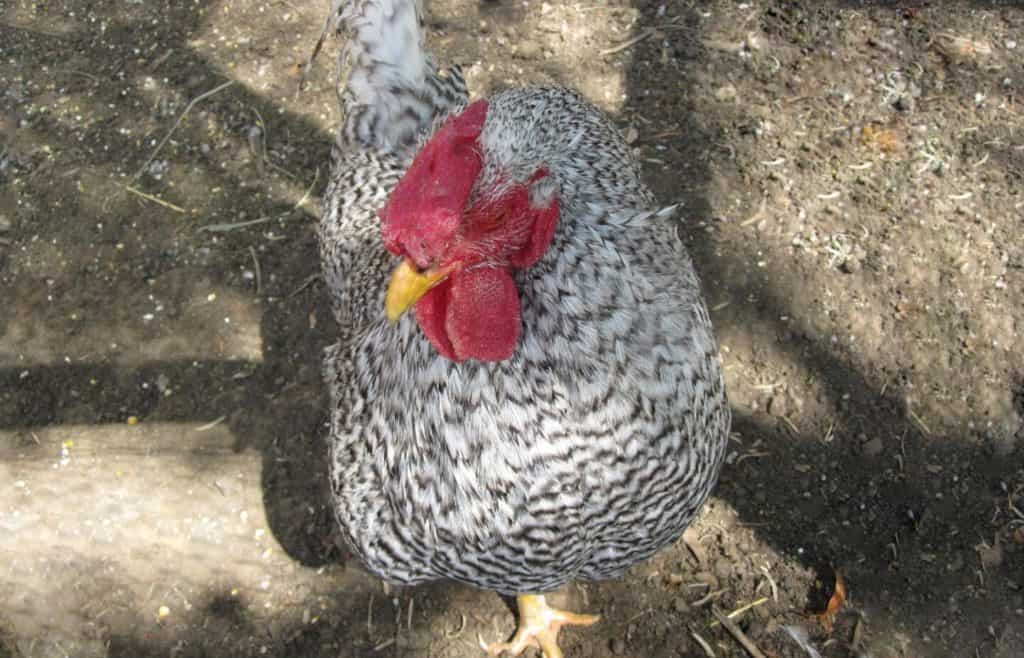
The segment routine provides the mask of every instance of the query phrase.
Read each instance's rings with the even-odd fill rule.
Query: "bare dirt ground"
[[[827,656],[1024,656],[1024,240],[1024,63],[1024,11],[1007,3],[932,3],[913,9],[810,2],[585,1],[577,3],[437,0],[430,5],[429,42],[441,61],[463,64],[475,94],[525,82],[575,85],[616,118],[639,154],[662,201],[686,206],[683,230],[702,274],[720,340],[736,422],[731,458],[715,496],[689,538],[619,581],[571,587],[568,605],[604,615],[599,627],[564,634],[567,656],[743,656],[744,648],[714,623],[710,608],[737,611],[736,623],[766,656],[808,656],[791,631]],[[320,28],[326,1],[6,1],[0,13],[0,657],[379,656],[477,657],[477,633],[492,641],[512,633],[514,614],[497,595],[445,584],[389,593],[338,550],[324,494],[324,401],[319,376],[320,351],[331,341],[330,313],[318,280],[315,232],[336,111],[331,56],[316,61],[307,91],[296,94],[302,65]],[[840,572],[849,597],[831,633],[807,609],[820,573]]]

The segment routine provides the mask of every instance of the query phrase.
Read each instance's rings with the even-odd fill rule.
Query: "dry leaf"
[[[822,565],[817,570],[818,574],[808,598],[808,610],[817,617],[826,632],[831,633],[835,617],[842,609],[846,602],[847,594],[845,585],[839,572],[830,566]]]
[[[892,129],[884,128],[868,125],[863,128],[861,134],[861,140],[864,145],[882,152],[889,154],[897,152],[902,149],[902,142],[898,134]]]
[[[939,34],[935,42],[936,48],[945,55],[952,58],[967,59],[991,55],[993,51],[991,44],[984,40],[976,40],[961,36],[946,33]]]
[[[979,555],[979,559],[983,569],[987,570],[1001,566],[1003,562],[1003,550],[1001,544],[998,542],[991,546],[981,545],[976,548]]]

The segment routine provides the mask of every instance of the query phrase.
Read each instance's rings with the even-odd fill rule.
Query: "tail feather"
[[[457,68],[440,72],[424,47],[422,0],[333,0],[330,12],[311,58],[315,57],[328,33],[344,35],[346,42],[339,56],[339,98],[346,117],[339,134],[339,142],[357,143],[364,147],[400,154],[410,152],[418,143],[421,134],[432,126],[437,117],[464,103],[467,97],[464,79]]]

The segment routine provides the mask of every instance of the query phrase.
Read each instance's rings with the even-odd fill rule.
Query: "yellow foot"
[[[516,633],[510,642],[487,644],[480,638],[480,647],[491,656],[499,656],[504,650],[517,657],[528,647],[540,648],[546,658],[563,658],[563,654],[557,643],[558,632],[563,625],[576,625],[589,626],[599,621],[600,617],[595,615],[587,615],[571,613],[548,607],[544,595],[518,595],[517,600],[519,611],[519,625]]]

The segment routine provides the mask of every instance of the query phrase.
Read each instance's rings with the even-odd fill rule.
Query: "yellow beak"
[[[410,260],[406,258],[395,270],[390,280],[385,301],[385,310],[388,321],[393,324],[412,306],[432,288],[443,281],[452,271],[452,266],[447,266],[443,268],[433,268],[420,273]]]

